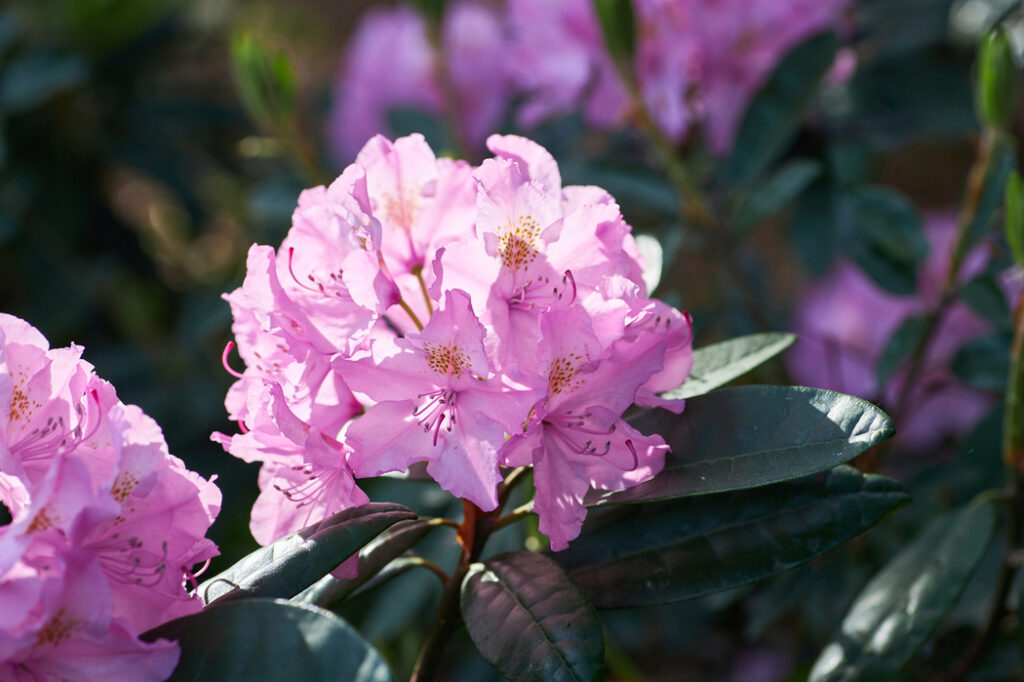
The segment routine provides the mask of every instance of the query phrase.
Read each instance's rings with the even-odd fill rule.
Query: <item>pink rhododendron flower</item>
[[[172,673],[179,655],[177,644],[161,640],[152,644],[140,642],[136,635],[165,621],[200,610],[202,602],[189,595],[183,583],[194,565],[217,555],[216,547],[204,536],[220,507],[220,491],[169,454],[160,428],[137,407],[120,403],[112,386],[95,376],[78,347],[51,349],[40,333],[20,319],[0,314],[0,431],[1,500],[11,513],[13,521],[0,529],[0,597],[5,605],[0,620],[0,675],[3,679],[132,680],[164,680]]]
[[[637,50],[633,70],[642,97],[655,122],[670,139],[679,142],[696,122],[705,128],[711,148],[720,155],[728,152],[748,104],[786,53],[811,35],[836,25],[850,0],[638,0],[634,4],[637,27]],[[528,127],[553,114],[570,112],[581,106],[588,124],[603,128],[623,123],[631,111],[630,97],[609,56],[590,0],[510,0],[506,14],[511,34],[509,69],[514,83],[528,95],[518,119]]]
[[[488,5],[470,0],[459,0],[447,6],[438,38],[440,54],[432,43],[426,18],[406,6],[374,9],[367,13],[353,38],[334,91],[334,100],[328,124],[328,136],[335,158],[350,162],[368,138],[389,131],[387,114],[395,109],[409,108],[448,117],[454,122],[461,143],[473,148],[479,147],[488,133],[498,127],[504,114],[510,94],[504,75],[504,30],[496,12]]]
[[[495,156],[474,169],[464,162],[437,158],[419,135],[391,141],[378,136],[368,141],[341,178],[360,180],[305,191],[280,251],[253,245],[244,286],[229,295],[241,355],[246,364],[226,402],[230,415],[243,421],[243,434],[213,436],[237,457],[262,463],[259,500],[252,514],[252,532],[262,544],[366,499],[353,479],[403,471],[420,461],[441,487],[487,511],[496,508],[503,467],[534,466],[540,524],[558,550],[578,534],[584,517],[583,496],[591,487],[612,490],[638,485],[661,470],[667,448],[661,437],[640,435],[621,419],[632,403],[682,410],[682,402],[661,399],[657,394],[682,384],[692,363],[690,318],[646,296],[638,248],[612,197],[596,187],[563,187],[556,162],[544,148],[524,138],[493,136],[487,142]],[[355,295],[349,263],[378,278],[390,295]],[[353,201],[361,208],[346,212],[334,205]]]
[[[902,386],[902,370],[896,372],[885,387],[878,386],[875,370],[891,336],[908,317],[924,314],[938,299],[947,270],[956,226],[956,215],[946,213],[930,216],[924,230],[932,248],[918,275],[918,294],[914,297],[899,297],[882,290],[854,265],[840,260],[835,269],[799,302],[793,326],[800,339],[785,358],[794,382],[856,395],[885,404],[896,401]],[[991,404],[989,396],[958,381],[947,368],[954,353],[968,341],[987,332],[989,326],[962,303],[956,302],[945,313],[931,343],[920,378],[908,397],[907,413],[895,437],[900,446],[921,452],[935,448],[948,436],[961,435],[974,426]],[[967,256],[960,273],[963,282],[983,271],[986,259],[984,249],[977,249]]]

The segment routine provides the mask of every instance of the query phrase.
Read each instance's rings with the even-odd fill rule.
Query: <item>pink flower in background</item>
[[[169,454],[160,428],[137,407],[120,403],[112,386],[94,375],[79,347],[52,349],[40,333],[19,318],[0,314],[0,412],[6,419],[0,426],[0,499],[11,513],[12,522],[0,529],[0,597],[5,605],[0,620],[0,675],[3,679],[166,680],[178,660],[178,645],[163,640],[150,644],[140,642],[136,635],[165,621],[200,610],[201,602],[187,593],[184,582],[194,566],[218,554],[215,545],[204,537],[220,507],[220,492],[212,483],[185,469],[183,462]]]
[[[352,39],[336,84],[327,130],[328,139],[334,156],[341,161],[351,161],[365,141],[376,134],[387,132],[387,115],[389,110],[397,108],[414,108],[432,112],[439,111],[443,100],[440,87],[435,78],[435,57],[428,38],[426,22],[414,9],[401,5],[396,7],[374,9],[366,14]]]
[[[327,132],[333,155],[338,161],[350,162],[368,138],[389,132],[388,115],[393,110],[408,108],[447,117],[454,122],[461,143],[471,148],[479,147],[486,136],[501,124],[510,95],[502,67],[506,59],[504,31],[496,12],[487,5],[469,0],[461,0],[448,4],[439,35],[441,55],[431,41],[427,21],[413,9],[403,6],[375,9],[366,14],[353,37],[335,88]]]
[[[642,96],[657,125],[671,140],[680,141],[695,123],[704,127],[712,150],[721,155],[728,152],[747,106],[785,54],[806,38],[836,25],[851,0],[637,0],[635,7],[638,40],[634,72]],[[589,125],[601,128],[622,124],[630,113],[629,95],[606,51],[600,28],[590,0],[510,0],[506,16],[511,36],[509,68],[513,81],[526,95],[526,102],[519,112],[519,122],[529,127],[552,115],[581,109]]]
[[[629,108],[629,96],[615,71],[615,66],[606,51],[600,27],[589,0],[509,0],[506,18],[510,33],[509,57],[507,67],[515,86],[526,94],[526,102],[518,113],[520,124],[532,126],[555,114],[572,112],[581,105],[588,123],[600,127],[609,127],[622,121]]]
[[[643,436],[620,419],[632,403],[682,409],[682,401],[666,401],[655,395],[683,383],[692,361],[690,317],[646,296],[638,248],[612,197],[597,187],[563,187],[557,164],[547,150],[524,138],[491,136],[487,144],[496,155],[478,167],[435,157],[420,135],[393,140],[372,137],[335,184],[304,191],[281,249],[253,245],[244,286],[229,295],[240,352],[247,365],[225,401],[230,414],[243,422],[243,434],[213,437],[239,458],[262,462],[259,497],[250,526],[262,544],[366,499],[353,479],[403,471],[419,461],[441,487],[487,511],[496,508],[503,466],[535,466],[541,523],[557,550],[578,534],[585,512],[581,499],[590,487],[613,490],[640,484],[661,469],[667,447],[660,436]],[[379,278],[378,285],[359,284],[361,275]]]
[[[956,215],[947,213],[930,216],[924,230],[931,245],[930,254],[918,273],[918,294],[914,297],[898,297],[879,288],[856,266],[841,260],[833,271],[799,301],[793,328],[800,338],[785,358],[794,382],[844,392],[888,405],[897,399],[900,390],[902,370],[898,370],[885,387],[878,386],[875,370],[890,338],[906,318],[923,314],[937,302],[947,269],[956,227]],[[987,395],[958,381],[948,369],[951,358],[966,342],[987,332],[990,327],[960,301],[947,310],[934,337],[919,380],[909,396],[909,406],[895,438],[902,447],[920,451],[932,450],[946,438],[967,432],[989,408],[991,401]],[[963,282],[983,271],[987,255],[980,247],[969,254],[960,272]]]

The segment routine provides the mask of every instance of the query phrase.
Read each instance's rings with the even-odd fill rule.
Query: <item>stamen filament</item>
[[[242,378],[244,375],[231,368],[228,362],[228,357],[231,351],[235,346],[234,341],[228,341],[222,353],[221,359],[223,368],[231,375],[237,378]]]

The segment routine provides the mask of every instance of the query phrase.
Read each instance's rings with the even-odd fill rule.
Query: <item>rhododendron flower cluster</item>
[[[215,545],[204,536],[220,507],[220,491],[169,453],[159,426],[136,406],[120,403],[112,386],[94,374],[78,346],[53,349],[36,329],[16,317],[0,313],[0,499],[13,518],[0,532],[0,680],[165,680],[173,671],[179,656],[178,645],[169,641],[141,642],[136,635],[166,621],[201,609],[201,601],[189,595],[184,582],[193,577],[192,567],[218,554]]]
[[[662,468],[667,447],[661,437],[642,435],[621,418],[633,403],[681,411],[683,404],[657,395],[684,382],[692,362],[690,318],[648,295],[635,242],[613,199],[599,187],[563,186],[557,165],[545,149],[525,138],[492,136],[487,143],[494,156],[478,166],[435,156],[420,135],[394,140],[372,138],[336,181],[301,193],[291,229],[280,248],[253,245],[243,286],[226,296],[234,315],[234,333],[246,368],[228,394],[227,411],[243,426],[243,434],[213,436],[238,458],[263,462],[250,529],[262,544],[368,499],[353,479],[403,471],[419,461],[443,488],[486,511],[495,510],[504,467],[533,466],[540,527],[557,551],[579,533],[585,514],[583,497],[590,488],[617,490],[648,480]]]
[[[880,289],[859,267],[841,260],[830,274],[800,299],[793,327],[800,339],[787,356],[787,364],[794,381],[811,386],[822,387],[885,403],[895,403],[902,388],[904,371],[897,371],[885,387],[878,385],[876,369],[889,340],[906,318],[922,314],[938,303],[948,268],[958,220],[954,212],[929,215],[924,231],[931,247],[926,261],[918,274],[916,297],[900,297]],[[909,394],[905,420],[894,438],[902,447],[917,451],[931,451],[949,437],[964,434],[977,423],[991,405],[991,396],[959,381],[949,369],[953,354],[968,341],[992,330],[989,325],[962,302],[953,302],[944,313],[924,361],[922,373]],[[983,246],[971,251],[961,268],[960,279],[965,282],[984,271],[988,257]]]

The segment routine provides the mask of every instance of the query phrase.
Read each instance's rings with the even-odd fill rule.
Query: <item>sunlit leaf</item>
[[[643,433],[660,433],[672,449],[663,471],[650,481],[634,488],[616,492],[591,491],[585,501],[589,505],[656,500],[749,488],[801,477],[826,470],[847,461],[893,434],[892,420],[879,408],[859,398],[820,389],[784,386],[740,386],[722,389],[688,400],[682,416],[663,410],[647,410],[629,421]]]
[[[343,600],[376,575],[392,561],[411,548],[438,526],[423,520],[414,519],[397,523],[384,531],[359,551],[357,578],[350,579],[339,579],[327,575],[295,597],[294,600],[325,606]]]
[[[345,510],[315,525],[281,539],[250,554],[225,571],[201,584],[197,592],[206,603],[260,597],[293,597],[335,569],[346,559],[372,540],[381,532],[397,522],[415,518],[415,513],[400,505],[384,503],[370,503],[356,508]]]
[[[957,512],[933,520],[917,538],[874,577],[855,599],[836,637],[822,652],[814,666],[810,678],[811,682],[853,682],[857,680],[890,679],[928,639],[946,612],[957,599],[982,556],[993,532],[995,515],[990,503],[975,503]]]
[[[669,398],[688,398],[707,393],[743,375],[784,351],[795,342],[796,336],[790,333],[774,332],[765,332],[731,339],[694,350],[694,362],[686,382],[678,388],[665,394]]]

